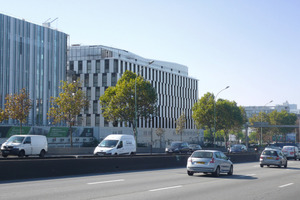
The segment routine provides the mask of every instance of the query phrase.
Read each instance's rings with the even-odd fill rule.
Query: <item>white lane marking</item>
[[[161,188],[150,190],[148,191],[152,192],[164,190],[173,189],[182,187],[182,185],[177,185],[179,186],[175,186],[169,187]]]
[[[246,174],[248,175],[244,175],[247,176],[255,176],[257,174]]]
[[[284,185],[279,186],[279,188],[281,188],[289,186],[295,184],[293,183],[289,183]]]
[[[107,183],[120,182],[124,181],[124,179],[119,179],[117,180],[111,180],[107,181],[97,182],[87,183],[88,185],[101,184]]]

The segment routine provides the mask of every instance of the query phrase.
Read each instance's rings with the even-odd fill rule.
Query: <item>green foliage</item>
[[[274,111],[268,114],[261,112],[257,115],[255,115],[249,119],[250,124],[252,124],[252,125],[256,122],[266,122],[271,125],[295,125],[297,120],[297,116],[293,113],[288,113],[288,112],[284,110],[280,112],[279,113],[276,109]],[[295,129],[293,128],[275,128],[277,127],[268,128],[264,127],[262,129],[258,127],[259,128],[254,128],[255,132],[259,133],[262,132],[263,140],[263,141],[268,142],[272,142],[273,135],[274,136],[285,135],[291,132]]]
[[[69,124],[70,138],[71,146],[73,146],[72,137],[72,132],[71,134],[72,127],[75,122],[76,118],[84,107],[89,107],[89,101],[86,96],[84,92],[80,89],[81,87],[81,82],[78,81],[69,83],[66,81],[62,81],[62,85],[60,87],[62,90],[58,97],[51,97],[51,103],[52,107],[49,110],[47,114],[48,115],[48,119],[52,119],[54,124],[59,123],[63,121]]]
[[[182,113],[178,119],[176,121],[176,134],[180,134],[181,138],[181,142],[182,140],[182,135],[184,128],[185,130],[186,122],[186,118],[184,113]]]
[[[6,119],[7,118],[5,113],[4,110],[3,111],[0,107],[0,123]]]
[[[18,120],[20,123],[20,135],[22,132],[22,124],[25,123],[26,123],[29,112],[32,107],[32,102],[29,98],[29,94],[27,93],[25,88],[24,88],[22,89],[21,89],[19,94],[16,93],[12,95],[7,95],[6,97],[5,110],[3,114],[3,118],[6,119],[10,118],[13,119]]]
[[[225,100],[219,99],[216,104],[217,116],[217,121],[216,119],[217,126],[217,130],[223,130],[223,137],[225,142],[225,144],[228,139],[229,133],[231,131],[235,132],[239,132],[242,128],[243,123],[244,125],[245,120],[242,114],[242,112],[241,108],[237,106],[236,102],[232,101]]]
[[[242,107],[238,107],[234,101],[231,102],[227,100],[219,99],[216,103],[214,95],[210,93],[206,93],[198,102],[194,104],[193,109],[193,118],[198,128],[206,128],[210,130],[205,132],[206,138],[213,142],[214,137],[219,138],[223,137],[225,142],[228,137],[229,131],[236,131],[241,130],[242,126],[247,120],[245,112]],[[213,131],[214,125],[216,119],[216,132],[213,136]],[[207,135],[210,134],[210,136]]]
[[[111,87],[107,88],[104,94],[100,98],[100,103],[103,117],[107,120],[111,122],[115,122],[115,121],[128,123],[133,125],[133,129],[136,133],[135,116],[135,109],[137,109],[137,118],[143,118],[147,119],[156,114],[157,94],[155,88],[153,88],[150,82],[145,80],[142,76],[138,76],[134,73],[130,71],[126,71],[123,75],[118,81],[115,87]],[[135,104],[135,93],[137,98],[136,105]]]
[[[211,139],[212,142],[213,140],[213,132],[212,130],[214,126],[214,95],[210,93],[206,93],[200,100],[195,103],[192,109],[193,113],[192,117],[193,117],[194,120],[197,127],[198,128],[206,128],[210,130],[208,133],[210,134],[210,137],[206,137]]]

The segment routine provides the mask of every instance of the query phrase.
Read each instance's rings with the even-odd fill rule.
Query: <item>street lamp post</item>
[[[138,135],[137,126],[137,91],[136,93],[137,89],[137,85],[136,82],[138,75],[139,77],[140,71],[141,70],[138,70],[137,75],[135,79],[135,119],[134,121],[135,131],[136,145],[137,143],[137,133]],[[154,62],[154,60],[147,62],[147,66],[153,64]],[[144,68],[142,67],[141,67],[142,69]]]
[[[229,88],[229,86],[227,86],[227,87],[218,92],[215,98],[214,105],[214,146],[215,148],[215,144],[216,130],[216,103],[218,94],[225,90]]]
[[[262,146],[262,115],[263,113],[261,109],[261,128],[260,141],[260,146]],[[266,103],[263,107],[264,107],[268,104],[273,102],[273,100],[269,101],[271,102]],[[263,109],[263,108],[262,107],[262,109]]]

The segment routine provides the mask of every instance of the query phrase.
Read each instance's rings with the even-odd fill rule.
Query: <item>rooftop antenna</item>
[[[55,19],[51,21],[50,22],[51,18],[47,19],[43,24],[44,27],[50,28],[51,27],[51,23],[52,23],[56,20],[58,19],[58,17],[56,18]]]

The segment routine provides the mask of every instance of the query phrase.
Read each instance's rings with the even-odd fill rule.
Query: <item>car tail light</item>
[[[263,159],[263,157],[260,157],[260,159]]]
[[[291,155],[295,154],[293,153],[295,152],[290,152]]]
[[[279,160],[279,157],[276,157],[276,160]]]
[[[215,162],[214,159],[213,157],[209,163],[214,163]]]
[[[192,158],[189,158],[188,161],[192,164],[193,163]]]

